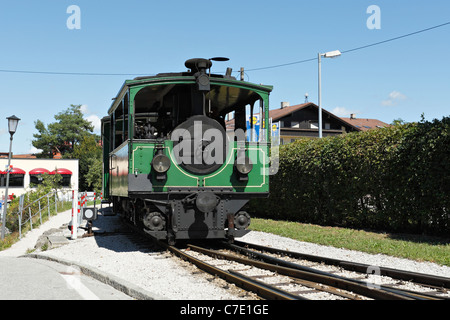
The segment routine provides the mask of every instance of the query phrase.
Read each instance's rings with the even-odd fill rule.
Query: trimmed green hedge
[[[250,202],[250,210],[255,216],[318,224],[398,232],[437,234],[450,234],[450,118],[446,117],[438,121],[399,125],[387,128],[315,140],[302,140],[280,148],[280,168],[277,174],[271,177],[269,199]]]

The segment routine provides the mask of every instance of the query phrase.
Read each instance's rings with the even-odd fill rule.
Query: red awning
[[[35,169],[29,172],[30,176],[31,175],[46,174],[44,173],[50,174],[50,171],[46,169],[42,168],[38,168],[36,169]]]
[[[51,172],[51,174],[55,174],[68,175],[72,175],[72,172],[70,170],[61,168],[56,170],[55,170]]]
[[[24,175],[27,173],[23,170],[18,168],[13,167],[12,171],[9,173],[12,174]]]

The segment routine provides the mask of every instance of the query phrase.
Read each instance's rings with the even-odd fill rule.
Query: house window
[[[40,184],[42,184],[43,179],[43,175],[39,175],[41,174],[37,175],[30,175],[30,185],[31,187],[35,187]]]
[[[331,124],[327,122],[326,124],[325,122],[325,128],[326,130],[330,130],[331,128]]]
[[[9,187],[19,187],[23,188],[24,186],[24,179],[25,175],[23,174],[10,174],[9,183]],[[5,180],[6,182],[6,177]]]
[[[71,185],[71,175],[62,175],[62,181],[61,183],[62,187],[70,187]]]
[[[70,187],[71,185],[71,179],[72,173],[70,170],[64,169],[58,169],[50,173],[53,174],[59,174],[62,176],[61,185],[63,187]]]
[[[37,168],[39,169],[35,169],[29,172],[30,180],[30,186],[32,187],[36,187],[37,185],[42,184],[44,174],[49,174],[50,172],[49,170],[41,168]]]
[[[292,127],[293,128],[299,128],[299,122],[293,122],[291,123]]]
[[[319,127],[318,122],[311,121],[310,124],[310,129],[318,129]]]
[[[21,169],[13,167],[10,172],[9,179],[9,187],[16,187],[23,188],[24,186],[24,179],[26,172]],[[6,172],[1,172],[3,173],[2,186],[6,186],[7,174]]]

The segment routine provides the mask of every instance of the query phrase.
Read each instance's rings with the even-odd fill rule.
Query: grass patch
[[[379,233],[335,227],[325,227],[314,225],[291,222],[252,218],[251,230],[262,231],[301,241],[358,251],[374,254],[382,254],[419,261],[427,261],[450,266],[450,239],[434,237],[400,234]]]

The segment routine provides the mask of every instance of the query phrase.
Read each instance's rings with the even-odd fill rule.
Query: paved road
[[[41,226],[30,231],[26,234],[22,240],[16,243],[10,248],[0,252],[0,300],[81,300],[85,299],[94,300],[98,299],[103,300],[128,300],[132,298],[101,282],[80,273],[76,267],[71,267],[55,262],[40,259],[24,258],[20,257],[35,246],[37,240],[44,232],[53,228],[59,228],[64,224],[69,222],[71,218],[71,209],[54,216]]]
[[[80,273],[76,267],[70,267],[53,262],[44,260],[27,258],[0,257],[0,300],[131,300],[132,298],[116,290],[111,287]]]

